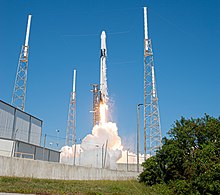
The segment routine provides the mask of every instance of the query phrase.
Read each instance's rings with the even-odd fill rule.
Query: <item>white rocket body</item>
[[[108,94],[107,89],[107,85],[106,68],[106,59],[107,55],[106,42],[106,35],[105,31],[102,31],[101,36],[101,49],[100,66],[100,101],[104,103],[108,103],[107,102],[108,97],[107,99]]]

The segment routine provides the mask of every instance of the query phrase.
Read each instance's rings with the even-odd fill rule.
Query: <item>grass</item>
[[[166,187],[161,185],[157,185],[153,187],[148,187],[143,184],[135,180],[121,181],[109,181],[105,180],[97,181],[83,181],[69,180],[71,181],[63,180],[36,179],[30,178],[6,177],[0,177],[0,192],[21,193],[33,194],[44,195],[53,195],[57,194],[62,195],[68,195],[72,194],[77,195],[100,195],[104,194],[108,195],[112,194],[117,195],[121,195],[125,194],[132,195],[142,195],[147,194],[151,195],[164,194],[172,194]]]

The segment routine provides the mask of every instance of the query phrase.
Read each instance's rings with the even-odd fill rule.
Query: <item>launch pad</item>
[[[92,133],[87,135],[82,141],[81,145],[76,143],[76,108],[77,104],[76,97],[76,70],[74,70],[73,83],[72,90],[70,94],[68,116],[66,132],[65,145],[72,151],[68,153],[68,158],[74,157],[74,165],[76,165],[75,161],[76,157],[80,161],[82,158],[84,151],[85,160],[89,158],[90,155],[96,159],[92,161],[95,165],[99,165],[95,162],[99,159],[108,159],[109,164],[111,164],[114,158],[115,164],[119,159],[122,159],[124,153],[127,153],[127,160],[128,162],[129,151],[125,149],[121,143],[121,139],[118,133],[117,125],[108,121],[108,105],[109,101],[107,79],[107,55],[106,32],[102,31],[100,36],[101,40],[100,49],[100,69],[99,84],[92,84],[93,102],[93,128]],[[157,149],[161,148],[161,131],[158,98],[156,87],[155,66],[154,67],[152,44],[151,39],[148,38],[147,17],[147,11],[144,7],[144,103],[143,101],[144,109],[144,160],[149,156],[155,155]],[[20,110],[24,111],[25,107],[27,82],[28,59],[29,49],[29,43],[28,45],[30,31],[31,15],[29,15],[28,20],[25,43],[22,47],[16,77],[12,99],[12,104],[16,106]],[[140,147],[139,146],[135,157],[139,166],[140,157],[139,152]],[[101,168],[105,168],[102,163]],[[17,131],[14,127],[13,131]],[[89,165],[85,163],[86,166]]]

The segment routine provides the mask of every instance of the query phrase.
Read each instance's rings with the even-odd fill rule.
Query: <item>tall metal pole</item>
[[[74,165],[75,167],[76,154],[76,141],[74,144]]]
[[[81,153],[81,149],[79,149],[79,165],[80,165]]]
[[[156,87],[155,71],[153,54],[152,45],[151,39],[148,38],[147,14],[147,9],[148,8],[144,7],[144,157],[146,161],[147,146],[148,146],[148,150],[151,156],[156,154],[156,150],[158,150],[161,146],[162,145],[161,141],[162,137],[160,121],[159,109],[157,92]]]
[[[29,15],[28,18],[27,28],[26,33],[25,45],[24,54],[25,58],[27,55],[27,49],[29,41],[30,27],[31,23],[31,19],[32,15]]]
[[[59,137],[59,134],[60,130],[58,128],[56,131],[56,145],[58,149],[59,143],[59,139],[58,141]]]
[[[102,146],[102,168],[104,168],[104,143]]]
[[[103,169],[104,167],[105,169],[107,155],[107,150],[108,144],[108,140],[106,141],[105,152],[104,165]]]
[[[43,153],[43,159],[42,160],[46,159],[45,158],[45,151],[46,143],[46,139],[47,135],[45,134],[44,138],[44,142]]]
[[[147,143],[147,122],[146,118],[147,102],[147,94],[146,77],[147,72],[146,67],[146,66],[144,63],[144,160],[146,160],[147,145],[146,141]],[[148,40],[148,36],[147,21],[147,10],[145,6],[144,9],[144,62],[145,64],[146,52],[148,49],[148,45],[146,40]]]
[[[139,172],[139,160],[140,146],[140,106],[144,104],[138,104],[137,107],[137,172]]]
[[[11,104],[20,109],[24,112],[25,106],[26,95],[27,81],[28,61],[28,57],[29,45],[28,46],[30,30],[31,23],[31,19],[32,15],[30,15],[29,14],[28,19],[25,42],[21,49],[18,65],[17,69],[15,82],[13,91]]]
[[[128,161],[129,153],[128,155],[129,149],[127,149],[127,170],[128,172],[128,167],[129,159]]]

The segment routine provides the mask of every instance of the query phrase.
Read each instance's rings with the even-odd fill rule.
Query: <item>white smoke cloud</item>
[[[99,125],[96,125],[93,127],[92,134],[87,135],[83,140],[82,143],[82,148],[85,149],[85,147],[90,147],[92,146],[87,143],[94,144],[98,144],[96,143],[105,144],[107,140],[108,142],[108,148],[112,150],[116,150],[117,149],[122,150],[121,139],[118,135],[118,130],[116,124],[111,122],[110,122]]]
[[[83,139],[81,144],[77,144],[70,147],[66,146],[62,147],[61,151],[60,162],[68,164],[92,167],[102,168],[117,169],[117,163],[127,163],[127,161],[130,163],[137,163],[137,158],[135,153],[124,151],[121,143],[121,139],[118,134],[118,130],[116,124],[111,122],[106,123],[94,126],[91,134],[89,134]],[[139,162],[143,162],[142,157]]]

